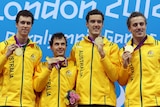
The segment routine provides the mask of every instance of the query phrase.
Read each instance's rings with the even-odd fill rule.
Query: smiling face
[[[61,56],[64,57],[65,56],[66,46],[66,41],[64,37],[62,38],[55,38],[53,39],[53,43],[51,47],[51,51],[52,50],[55,57]]]
[[[89,36],[90,36],[95,39],[95,38],[101,34],[101,32],[103,25],[103,20],[101,15],[99,14],[93,14],[95,15],[90,15],[89,18],[88,23],[87,21],[86,25],[89,30]]]
[[[18,35],[24,36],[22,37],[27,37],[29,33],[32,26],[32,18],[31,17],[21,16],[20,15],[19,20],[16,24],[16,25],[18,32],[17,31]]]
[[[146,35],[146,23],[144,17],[140,16],[136,17],[134,17],[130,19],[130,26],[128,28],[131,33],[132,33],[133,37],[133,38],[138,39],[139,38],[140,39],[145,37]]]

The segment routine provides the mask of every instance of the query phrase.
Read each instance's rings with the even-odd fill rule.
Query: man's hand
[[[123,56],[122,54],[123,63],[123,67],[126,69],[131,61],[131,57],[132,57],[131,53],[128,51],[124,51]]]
[[[96,45],[101,56],[102,59],[103,57],[104,59],[105,55],[103,48],[104,44],[103,45],[103,40],[101,36],[98,36],[95,40],[95,45]]]
[[[6,57],[8,58],[11,54],[14,54],[12,53],[16,50],[15,49],[19,47],[17,44],[11,44],[11,45],[7,47]]]
[[[47,57],[46,59],[48,63],[48,69],[52,70],[53,67],[58,67],[58,69],[61,65],[59,64],[65,61],[65,58],[63,57],[57,57],[49,58]]]

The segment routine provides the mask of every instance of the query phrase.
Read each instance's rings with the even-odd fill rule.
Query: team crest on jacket
[[[72,74],[71,71],[67,70],[69,71],[66,71],[66,75],[67,77],[71,77]]]
[[[149,57],[153,57],[154,55],[154,53],[151,49],[149,52],[148,50],[148,55]]]
[[[36,59],[36,57],[33,53],[30,57],[32,61],[35,61]]]

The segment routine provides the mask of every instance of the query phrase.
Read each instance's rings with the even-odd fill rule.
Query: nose
[[[24,23],[24,26],[27,27],[29,25],[26,23]]]
[[[98,21],[95,21],[95,25],[98,25],[99,24]]]
[[[139,24],[137,24],[137,28],[141,28],[141,25]]]
[[[62,48],[64,46],[61,44],[59,44],[59,48]]]

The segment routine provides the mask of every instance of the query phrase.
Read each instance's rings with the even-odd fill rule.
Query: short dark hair
[[[54,45],[53,44],[54,37],[55,38],[61,39],[64,38],[65,39],[66,45],[67,47],[67,40],[65,36],[62,32],[57,32],[59,33],[54,33],[52,36],[50,41],[49,42],[50,46]]]
[[[142,16],[145,20],[145,24],[147,24],[147,22],[146,18],[142,13],[138,12],[132,12],[128,18],[127,21],[127,25],[129,29],[130,25],[130,22],[131,18],[136,17]]]
[[[20,16],[31,17],[32,19],[32,25],[34,22],[34,17],[32,13],[28,10],[23,10],[19,11],[16,17],[16,23],[20,22],[19,21]]]
[[[90,14],[91,15],[97,15],[97,14],[102,16],[102,21],[104,21],[104,17],[103,13],[99,10],[98,9],[94,9],[90,11],[89,11],[87,15],[86,16],[86,22],[88,22]]]

